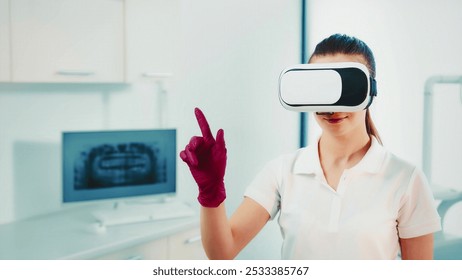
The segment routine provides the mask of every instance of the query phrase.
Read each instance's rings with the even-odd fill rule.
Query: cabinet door
[[[202,260],[207,259],[205,252],[204,252],[200,236],[200,228],[195,228],[169,237],[169,252],[168,250],[169,259],[176,260]]]
[[[9,0],[0,0],[0,82],[6,82],[10,80],[10,53],[9,32]]]
[[[167,259],[168,245],[167,239],[166,238],[162,239],[156,240],[129,248],[98,257],[97,260],[163,260]]]
[[[13,82],[124,82],[124,0],[16,0],[10,1],[11,15],[11,39],[12,65],[11,74]]]
[[[152,73],[169,73],[175,75],[175,63],[178,63],[181,52],[181,26],[182,0],[138,0],[134,1],[126,1],[125,7],[126,25],[127,81],[135,81],[140,78],[143,74]]]

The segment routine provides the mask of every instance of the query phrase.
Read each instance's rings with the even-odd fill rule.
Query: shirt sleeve
[[[280,195],[278,189],[278,180],[277,175],[279,170],[278,166],[279,166],[278,162],[275,160],[269,163],[260,171],[247,188],[244,194],[244,196],[252,199],[266,209],[270,216],[271,221],[275,217],[280,207]]]
[[[431,189],[423,173],[419,170],[415,168],[410,180],[409,185],[404,194],[398,216],[398,230],[400,238],[412,238],[432,233],[441,230],[441,223]]]

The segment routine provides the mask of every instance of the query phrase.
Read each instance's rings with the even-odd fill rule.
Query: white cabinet
[[[170,236],[168,240],[169,244],[168,249],[168,258],[172,260],[196,260],[207,259],[205,252],[203,248],[200,236],[200,228],[197,227],[174,235]]]
[[[113,252],[97,257],[98,260],[202,260],[207,259],[206,255],[203,249],[200,237],[200,232],[199,228],[193,228],[188,230],[181,232],[159,239],[151,241],[124,249]]]
[[[124,82],[124,0],[15,0],[10,2],[11,74],[11,82]]]
[[[168,255],[168,243],[166,238],[162,239],[151,241],[144,244],[138,245],[132,247],[107,254],[96,258],[98,260],[166,260]]]
[[[0,0],[0,82],[6,82],[10,81],[10,52],[9,31],[9,0]]]
[[[104,259],[108,260],[147,259],[165,260],[169,259],[178,260],[206,259],[200,237],[199,215],[188,217],[113,226],[108,226],[105,231],[96,230],[93,213],[102,207],[98,204],[88,204],[81,207],[76,207],[6,224],[0,225],[0,260],[46,259],[50,260],[59,259]]]
[[[181,53],[181,28],[182,0],[127,0],[125,5],[126,27],[127,80],[131,82],[135,81],[147,73],[167,73],[175,75],[175,67],[179,67],[174,63],[181,63],[177,56]]]

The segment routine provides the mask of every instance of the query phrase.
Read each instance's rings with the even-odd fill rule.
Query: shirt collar
[[[322,169],[320,163],[318,151],[318,144],[319,138],[315,145],[310,145],[306,147],[301,149],[295,161],[293,168],[293,174],[311,174],[322,173]]]
[[[360,162],[351,169],[352,170],[365,172],[375,174],[379,172],[383,165],[386,157],[387,152],[385,148],[378,142],[376,138],[372,136],[371,146],[365,155]]]
[[[293,174],[323,174],[319,158],[318,147],[319,138],[315,145],[310,145],[306,148],[302,148],[295,161],[293,168]],[[379,172],[384,162],[386,155],[386,151],[384,147],[379,143],[375,137],[370,137],[372,138],[371,145],[367,152],[360,162],[354,166],[351,170],[370,173],[374,174]]]

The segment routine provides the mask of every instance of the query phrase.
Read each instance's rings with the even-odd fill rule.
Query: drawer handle
[[[142,74],[143,77],[150,78],[168,78],[173,76],[173,74],[168,72],[146,72]]]
[[[58,75],[67,76],[88,76],[95,75],[95,72],[91,71],[87,71],[69,70],[60,70],[56,72]]]
[[[132,255],[134,256],[130,256],[125,260],[143,260],[143,256],[139,255]]]
[[[194,237],[193,237],[186,240],[185,241],[184,243],[187,244],[191,244],[201,241],[201,236],[199,235]]]

